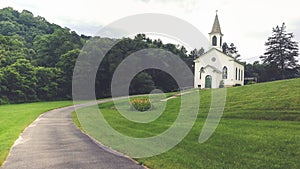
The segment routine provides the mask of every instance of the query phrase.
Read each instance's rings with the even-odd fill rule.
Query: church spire
[[[221,27],[219,21],[217,12],[219,11],[216,11],[216,14],[212,29],[210,33],[209,32],[210,38],[210,48],[215,48],[220,50],[222,49],[221,45],[222,47],[222,39],[223,33],[222,35]]]
[[[223,35],[221,31],[221,27],[219,21],[217,12],[219,11],[217,9],[216,14],[213,26],[211,31],[210,34],[219,34]]]

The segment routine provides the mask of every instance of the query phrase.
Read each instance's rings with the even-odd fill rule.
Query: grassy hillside
[[[235,88],[231,88],[228,90],[227,103],[225,114],[225,118],[241,118],[245,119],[268,120],[277,120],[296,121],[300,121],[300,79],[294,79],[290,80],[286,80],[264,83]]]
[[[200,110],[195,125],[185,139],[179,144],[168,152],[150,158],[136,159],[141,163],[145,164],[151,168],[168,168],[172,169],[177,168],[261,168],[300,168],[300,99],[300,79],[279,81],[248,86],[229,88],[227,91],[227,96],[226,107],[221,121],[215,132],[209,140],[202,144],[198,144],[198,138],[209,110],[211,94],[211,90],[202,90],[200,93],[201,99]],[[181,99],[177,98],[168,101],[166,110],[156,121],[146,124],[132,122],[127,120],[116,111],[112,103],[106,103],[99,106],[107,121],[118,131],[126,135],[137,137],[145,137],[154,136],[164,131],[173,123],[176,118]],[[101,132],[92,131],[86,131],[104,144],[110,145],[110,140],[97,134]],[[86,118],[80,120],[85,123],[91,122],[95,117],[91,114],[87,114]],[[118,149],[117,146],[112,148]]]
[[[8,154],[11,147],[22,131],[30,124],[41,114],[49,110],[70,105],[74,102],[71,101],[57,101],[53,102],[41,102],[37,103],[19,104],[4,105],[0,106],[0,167]]]

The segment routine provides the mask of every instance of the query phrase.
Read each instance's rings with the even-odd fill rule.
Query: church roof
[[[210,34],[219,34],[223,35],[221,31],[221,27],[219,22],[218,15],[216,14],[213,26],[211,31]]]
[[[242,65],[244,64],[242,63],[241,62],[237,60],[233,57],[224,53],[220,50],[216,48],[212,48],[206,52],[198,57],[198,58],[195,59],[194,62],[197,62],[198,59],[205,56],[206,55],[210,53],[215,51],[222,54],[223,55],[229,58],[230,58],[230,60]]]

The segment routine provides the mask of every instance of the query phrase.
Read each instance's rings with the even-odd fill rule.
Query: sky
[[[36,16],[41,16],[47,19],[49,22],[57,24],[63,27],[67,27],[75,31],[79,34],[92,35],[103,27],[121,18],[137,14],[150,13],[157,13],[171,15],[184,20],[192,24],[208,38],[208,34],[211,30],[217,9],[224,41],[228,43],[234,43],[241,55],[243,61],[250,62],[256,61],[265,52],[265,48],[264,44],[272,33],[272,28],[285,22],[287,27],[287,31],[294,33],[296,41],[300,42],[300,24],[299,1],[295,0],[225,0],[83,0],[53,0],[49,1],[37,0],[0,0],[0,9],[9,6],[19,11],[25,9],[30,11]]]

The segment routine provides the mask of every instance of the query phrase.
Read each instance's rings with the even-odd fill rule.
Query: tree
[[[299,72],[299,65],[297,64],[298,60],[297,61],[295,57],[299,56],[299,52],[298,43],[297,42],[293,40],[294,36],[293,33],[287,33],[285,23],[283,23],[281,27],[277,26],[273,30],[272,36],[269,37],[267,42],[265,44],[266,48],[267,47],[266,51],[263,56],[259,57],[262,59],[263,63],[267,65],[269,69],[274,69],[274,70],[279,72],[279,77],[273,77],[276,79],[281,79],[292,78],[296,76]]]
[[[225,41],[222,46],[223,53],[232,57],[236,60],[240,61],[240,54],[238,52],[237,47],[233,44],[235,43],[231,43],[229,47],[228,45]]]
[[[229,46],[228,45],[225,41],[222,46],[222,49],[223,53],[227,54],[228,55]]]
[[[245,77],[252,77],[256,78],[258,82],[263,82],[272,80],[269,78],[271,77],[267,75],[266,67],[265,64],[260,64],[259,61],[255,61],[255,62],[251,64],[251,63],[246,64],[245,67]]]
[[[137,74],[132,81],[130,85],[130,94],[144,94],[149,93],[156,88],[155,87],[155,86],[151,76],[148,73],[142,72],[138,74]]]
[[[239,54],[237,49],[235,45],[233,44],[235,43],[231,43],[229,49],[229,54],[237,60],[240,60],[240,54]]]
[[[35,39],[34,44],[34,48],[36,52],[36,57],[34,60],[36,65],[40,66],[49,67],[54,67],[57,63],[59,60],[60,56],[74,49],[78,49],[82,47],[82,43],[79,38],[78,40],[75,39],[80,37],[77,35],[79,37],[76,37],[70,33],[69,34],[69,30],[65,29],[58,29],[60,30],[55,30],[53,34],[48,34],[41,36],[37,36]]]
[[[58,92],[58,75],[60,75],[60,70],[56,68],[50,68],[40,67],[36,67],[35,70],[35,75],[37,80],[36,85],[36,92],[39,100],[54,100],[57,98]]]
[[[60,85],[59,88],[60,92],[59,90],[60,96],[58,97],[64,97],[71,98],[72,92],[72,82],[73,72],[78,55],[79,57],[80,51],[79,49],[74,49],[61,56],[59,59],[59,62],[55,66],[61,70],[60,76],[58,80]]]
[[[205,51],[203,47],[198,50],[196,48],[190,52],[189,57],[195,59],[199,57],[200,56],[205,53]]]
[[[36,91],[35,92],[36,86],[36,78],[34,74],[34,68],[28,60],[24,59],[18,59],[16,62],[11,65],[5,67],[1,69],[0,68],[0,72],[2,72],[2,76],[3,82],[1,79],[0,86],[3,86],[2,89],[1,95],[6,96],[10,101],[15,103],[18,102],[22,102],[35,101],[37,100]]]

